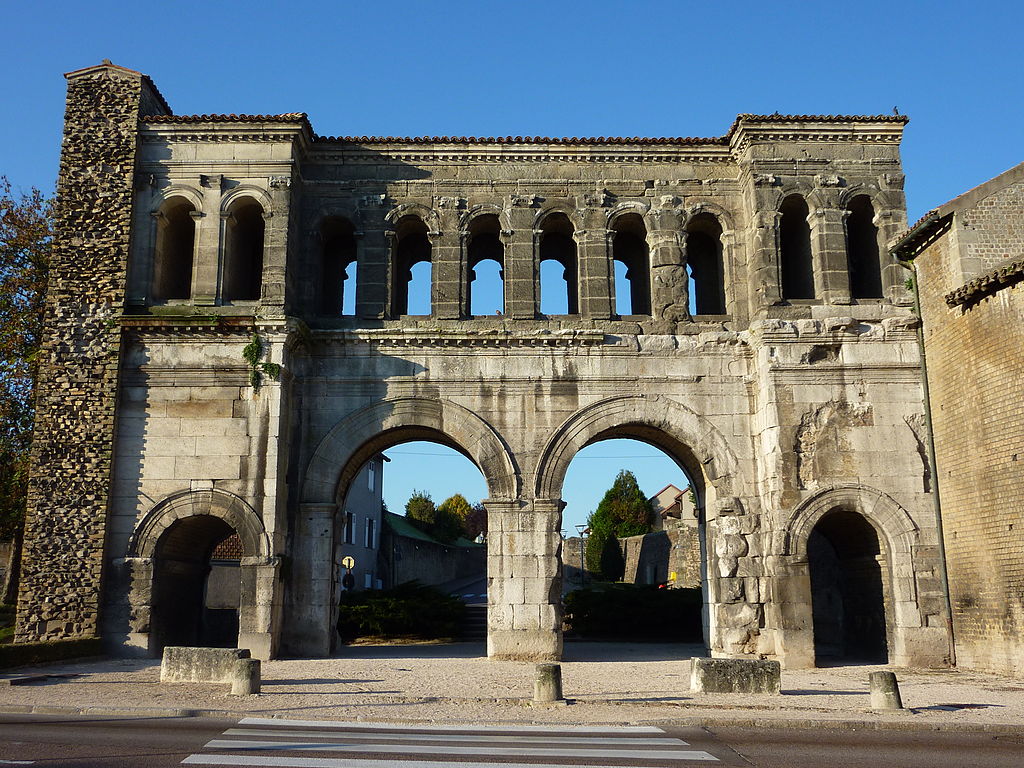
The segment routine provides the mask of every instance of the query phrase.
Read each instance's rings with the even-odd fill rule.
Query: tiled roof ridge
[[[253,123],[276,121],[281,122],[299,122],[308,121],[307,113],[283,113],[281,114],[212,114],[190,115],[163,115],[145,116],[141,119],[146,122],[165,123],[193,123],[216,122]]]
[[[315,135],[313,141],[320,142],[345,143],[400,143],[423,144],[445,143],[466,144],[559,144],[618,145],[640,144],[649,145],[693,144],[726,144],[725,139],[721,137],[569,137],[523,136],[480,137],[468,136],[419,136],[415,137],[375,136],[325,136]]]

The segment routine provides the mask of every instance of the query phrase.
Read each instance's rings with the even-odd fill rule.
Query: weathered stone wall
[[[139,113],[167,109],[144,75],[117,67],[104,65],[69,74],[62,153],[58,183],[54,246],[46,302],[45,331],[41,350],[24,551],[18,602],[17,639],[22,642],[97,635],[120,355],[119,323],[130,243]]]
[[[1024,168],[1020,166],[938,210],[945,219],[936,223],[930,241],[914,258],[923,322],[932,423],[958,666],[1013,675],[1024,675],[1024,548],[1020,545],[1024,523],[1024,405],[1020,385],[1024,377]]]

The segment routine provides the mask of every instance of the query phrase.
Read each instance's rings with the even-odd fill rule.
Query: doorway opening
[[[808,539],[808,547],[815,654],[819,665],[839,662],[888,663],[888,654],[886,611],[886,571],[882,549],[877,531],[861,514],[841,509],[834,509],[826,514],[814,527]]]
[[[195,515],[178,521],[169,527],[156,544],[152,604],[152,632],[153,650],[158,653],[166,646],[234,647],[238,644],[242,545],[235,530],[221,518],[210,515]]]

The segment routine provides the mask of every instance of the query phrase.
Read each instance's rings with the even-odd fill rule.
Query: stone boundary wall
[[[55,236],[45,311],[45,332],[41,353],[36,417],[15,639],[20,642],[93,636],[97,635],[120,351],[119,317],[123,302],[130,235],[139,113],[163,104],[142,74],[106,64],[69,74],[62,153],[58,182]]]

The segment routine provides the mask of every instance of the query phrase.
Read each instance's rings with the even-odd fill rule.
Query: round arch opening
[[[888,616],[889,576],[882,539],[875,527],[860,513],[837,507],[825,513],[812,528],[807,541],[807,553],[810,578],[815,657],[818,666],[855,663],[887,663],[889,659]]]
[[[236,647],[239,639],[239,612],[241,588],[240,562],[242,555],[242,543],[235,529],[222,518],[212,515],[194,515],[176,521],[165,530],[156,543],[154,557],[151,649],[158,654],[166,646]]]

